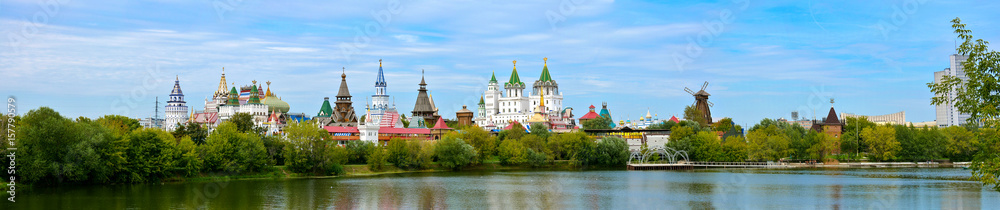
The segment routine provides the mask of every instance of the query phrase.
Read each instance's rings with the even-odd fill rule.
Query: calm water
[[[765,170],[758,169],[679,171],[524,171],[502,172],[424,173],[403,174],[358,178],[258,180],[170,184],[56,187],[40,189],[19,189],[16,206],[3,202],[4,209],[122,209],[127,208],[150,209],[208,207],[214,209],[303,209],[354,208],[377,209],[396,208],[412,209],[445,208],[449,209],[488,208],[515,209],[682,209],[731,208],[754,209],[961,209],[1000,208],[1000,194],[974,182],[966,181],[970,171],[953,168],[898,168],[894,169],[821,169]]]

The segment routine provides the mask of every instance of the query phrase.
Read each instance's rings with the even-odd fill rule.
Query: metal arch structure
[[[664,158],[670,163],[677,163],[682,160],[684,163],[689,162],[689,160],[687,152],[682,150],[678,150],[668,147],[658,147],[649,148],[646,152],[639,151],[635,151],[631,154],[629,159],[628,164],[632,164],[634,160],[639,162],[636,163],[642,164],[646,163],[652,155],[659,155]]]

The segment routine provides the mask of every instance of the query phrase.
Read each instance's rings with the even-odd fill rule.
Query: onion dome
[[[265,97],[262,103],[268,106],[268,112],[286,113],[291,109],[288,103],[282,100],[271,92],[269,86],[271,82],[268,81],[267,84],[268,86]]]

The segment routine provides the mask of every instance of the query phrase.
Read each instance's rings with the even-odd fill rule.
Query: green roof
[[[327,98],[322,105],[320,110],[316,117],[328,117],[332,116],[333,110],[329,101],[328,98]]]
[[[247,103],[250,104],[260,104],[261,102],[260,103],[259,93],[256,85],[252,85],[251,87],[250,94],[250,98],[249,98]]]
[[[230,92],[227,105],[239,105],[239,93],[236,89],[235,86],[233,86]]]
[[[481,95],[481,101],[480,99],[479,105],[482,105],[486,103],[484,103],[484,99]]]
[[[525,83],[521,82],[515,67],[512,72],[512,74],[508,83],[505,84],[511,85],[516,84],[525,85],[523,84]]]
[[[496,83],[498,82],[495,76],[495,72],[493,72],[491,80],[488,82],[492,83]]]
[[[539,80],[543,82],[551,81],[552,80],[550,75],[549,73],[549,69],[548,71],[547,66],[546,64],[543,68],[543,70]]]

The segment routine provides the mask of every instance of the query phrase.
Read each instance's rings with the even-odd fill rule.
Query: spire
[[[343,99],[350,100],[351,96],[349,92],[348,86],[346,82],[346,68],[342,68],[342,79],[339,90],[337,96],[336,96],[338,101],[345,100]]]
[[[542,89],[540,93],[540,112],[545,112],[545,106],[544,93],[544,89]]]
[[[265,100],[268,97],[276,96],[270,91],[270,87],[269,87],[271,83],[272,82],[268,81],[265,83],[267,84],[267,88],[265,96]]]
[[[375,86],[378,87],[386,87],[387,85],[385,81],[383,71],[382,65],[382,61],[380,58],[379,63],[379,69],[377,79]]]
[[[522,85],[523,87],[524,83],[522,82],[521,82],[516,69],[516,60],[513,61],[514,66],[510,79],[508,83],[505,84],[508,85]]]
[[[544,65],[542,73],[539,80],[543,82],[551,81],[552,80],[548,70],[547,67],[547,57],[545,58],[543,58],[545,65]]]
[[[227,92],[226,78],[225,77],[224,66],[223,69],[220,81],[219,86],[217,90],[214,94],[214,98],[215,97],[225,96],[225,95]]]
[[[491,84],[499,82],[496,80],[495,71],[493,71],[491,80],[489,81]]]
[[[484,98],[482,95],[480,101],[478,104],[480,105],[484,105],[485,103],[484,102]]]
[[[179,77],[176,77],[175,84],[171,93],[170,96],[183,96],[183,94],[179,85]]]
[[[422,68],[421,75],[422,73],[421,77],[421,81],[419,85],[422,86],[422,87],[428,85],[425,82],[424,75],[424,71]]]
[[[233,106],[237,106],[240,105],[239,102],[239,93],[235,87],[235,85],[234,83],[229,94],[228,101],[229,102],[225,105]]]

